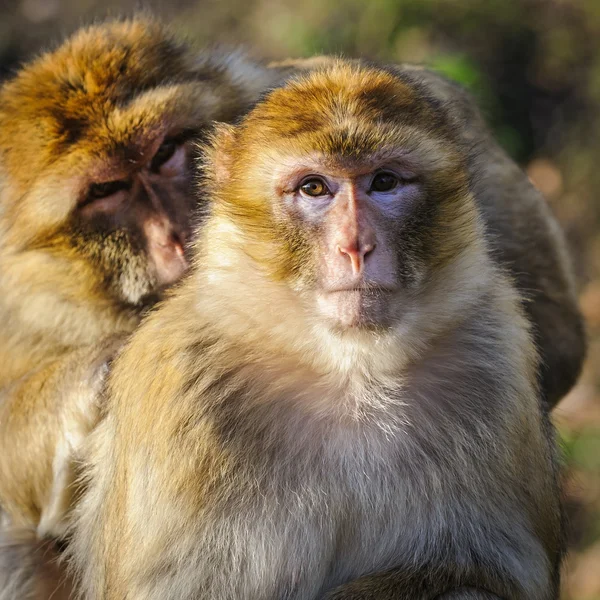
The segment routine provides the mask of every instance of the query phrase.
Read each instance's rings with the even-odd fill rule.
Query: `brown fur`
[[[0,282],[3,292],[0,301],[0,446],[0,502],[13,527],[37,528],[39,535],[63,535],[77,476],[73,468],[81,443],[98,418],[98,399],[107,365],[124,339],[138,324],[142,314],[163,288],[150,263],[152,247],[148,231],[167,226],[178,232],[187,232],[196,198],[192,192],[191,143],[213,119],[230,120],[245,110],[274,76],[238,54],[197,54],[153,19],[138,18],[125,21],[112,21],[82,29],[60,46],[31,62],[0,89]],[[151,172],[146,189],[134,180],[164,136],[186,134],[186,171],[166,181]],[[116,214],[85,202],[90,185],[116,180],[132,181],[128,204]],[[164,268],[175,277],[179,271],[168,265]],[[157,253],[164,251],[159,240]]]
[[[466,598],[557,599],[561,549],[560,518],[551,429],[542,411],[536,381],[537,357],[515,288],[496,263],[477,201],[469,189],[469,155],[447,109],[416,80],[413,71],[389,70],[338,61],[269,93],[238,127],[220,127],[209,154],[207,186],[215,203],[197,242],[194,274],[140,326],[114,365],[106,418],[90,438],[88,489],[78,508],[72,555],[82,582],[82,595],[89,600],[209,599],[214,600],[313,600],[329,593],[338,600]],[[320,288],[324,225],[310,231],[291,206],[284,178],[307,160],[316,171],[347,178],[374,169],[399,152],[418,174],[416,200],[400,215],[379,222],[379,250],[393,249],[395,281],[386,326],[331,327],[313,301]]]

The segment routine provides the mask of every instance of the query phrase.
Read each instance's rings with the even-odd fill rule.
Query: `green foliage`
[[[561,431],[561,437],[563,450],[566,462],[571,466],[576,465],[579,470],[585,471],[596,474],[600,474],[600,428],[594,427],[577,432],[570,430],[565,430]]]

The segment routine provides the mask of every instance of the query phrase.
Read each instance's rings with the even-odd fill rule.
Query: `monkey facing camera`
[[[463,105],[446,100],[453,89],[427,73],[409,68],[386,68],[333,59],[273,90],[236,126],[219,125],[206,151],[204,193],[211,195],[211,208],[197,239],[191,275],[141,324],[115,361],[109,378],[106,417],[91,435],[87,458],[87,488],[78,505],[70,556],[79,574],[82,594],[88,600],[276,600],[388,600],[554,600],[558,595],[562,535],[553,432],[540,398],[535,332],[495,240],[492,202],[475,180],[468,126],[459,119]],[[514,253],[522,232],[507,232],[507,254]]]

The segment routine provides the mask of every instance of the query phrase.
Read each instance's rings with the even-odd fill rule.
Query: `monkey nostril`
[[[361,256],[361,252],[359,252],[357,248],[352,246],[345,246],[337,245],[336,250],[340,255],[345,256],[349,258],[353,261],[357,258]]]
[[[342,256],[346,256],[350,261],[353,273],[358,276],[360,275],[364,267],[364,263],[367,257],[375,248],[375,244],[363,244],[360,248],[354,245],[350,246],[342,246],[338,244],[336,247],[336,251]]]
[[[366,244],[363,246],[362,253],[364,258],[366,259],[368,255],[372,253],[376,247],[376,246],[375,242],[371,244]]]
[[[359,248],[354,246],[350,247],[343,247],[338,244],[336,247],[337,252],[342,255],[346,255],[351,258],[356,257],[365,258],[372,253],[376,246],[374,242],[373,244],[364,244]]]
[[[172,232],[170,239],[170,245],[172,245],[177,255],[184,258],[185,235],[181,233]]]
[[[178,236],[178,240],[182,246],[183,247],[185,247],[189,240],[191,235],[190,231],[186,229],[181,229],[177,235]]]

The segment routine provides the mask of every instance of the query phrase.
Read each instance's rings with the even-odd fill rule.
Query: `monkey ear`
[[[236,133],[236,129],[233,125],[222,123],[216,123],[210,138],[210,143],[205,155],[205,165],[206,169],[211,175],[214,181],[218,186],[224,183],[232,176],[233,155],[233,151],[235,147]]]

